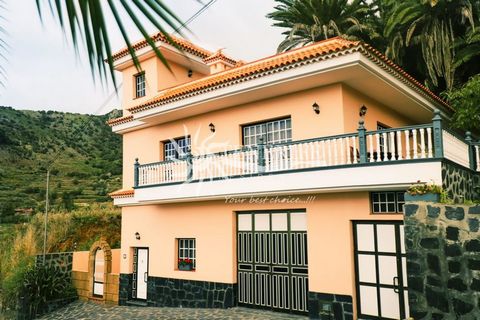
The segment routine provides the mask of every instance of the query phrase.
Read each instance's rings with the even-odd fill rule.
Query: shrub
[[[18,264],[11,274],[10,274],[3,280],[2,287],[1,301],[2,311],[11,310],[15,310],[18,300],[19,294],[22,288],[23,284],[23,280],[28,270],[34,265],[34,261],[33,257],[24,257]]]
[[[23,273],[22,285],[19,293],[29,307],[29,315],[35,316],[44,310],[40,308],[44,308],[47,302],[49,301],[76,296],[76,291],[72,284],[70,274],[66,273],[60,272],[55,268],[47,265],[42,265],[36,266],[30,263],[30,267]]]

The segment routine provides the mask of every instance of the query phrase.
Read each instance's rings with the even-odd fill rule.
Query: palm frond
[[[141,70],[140,63],[130,40],[122,13],[126,15],[133,24],[136,30],[140,32],[157,56],[168,69],[168,63],[147,32],[143,21],[147,21],[153,25],[163,34],[169,43],[180,50],[167,31],[168,28],[179,31],[182,21],[160,0],[147,0],[143,1],[135,0],[130,1],[122,0],[118,1],[110,0],[105,1],[95,0],[35,0],[40,18],[43,19],[43,12],[46,6],[64,31],[68,31],[76,51],[81,44],[86,48],[89,63],[93,74],[98,74],[103,82],[110,78],[116,88],[116,81],[114,71],[111,44],[111,26],[106,24],[105,16],[111,13],[116,24],[116,32],[120,32],[122,38],[137,69]]]

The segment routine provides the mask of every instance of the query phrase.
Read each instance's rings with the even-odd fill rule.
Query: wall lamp
[[[138,240],[142,239],[141,238],[139,232],[136,232],[135,234],[135,238]]]
[[[313,110],[316,114],[320,114],[320,108],[319,106],[315,101],[312,106]]]
[[[368,108],[364,105],[362,105],[359,110],[359,113],[360,117],[364,117],[366,115],[367,111]]]
[[[210,130],[212,133],[215,132],[215,125],[212,123],[210,123],[209,126]]]
[[[190,68],[188,71],[188,77],[192,77],[193,73],[193,72]]]

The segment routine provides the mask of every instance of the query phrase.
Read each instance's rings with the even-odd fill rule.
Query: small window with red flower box
[[[177,264],[178,270],[187,271],[194,271],[196,267],[196,246],[195,239],[191,238],[177,238],[178,252],[178,262]]]

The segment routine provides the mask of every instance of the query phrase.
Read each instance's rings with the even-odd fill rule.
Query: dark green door
[[[238,300],[241,305],[289,312],[302,313],[308,312],[308,267],[306,221],[306,211],[262,211],[260,212],[238,212],[237,219]]]

